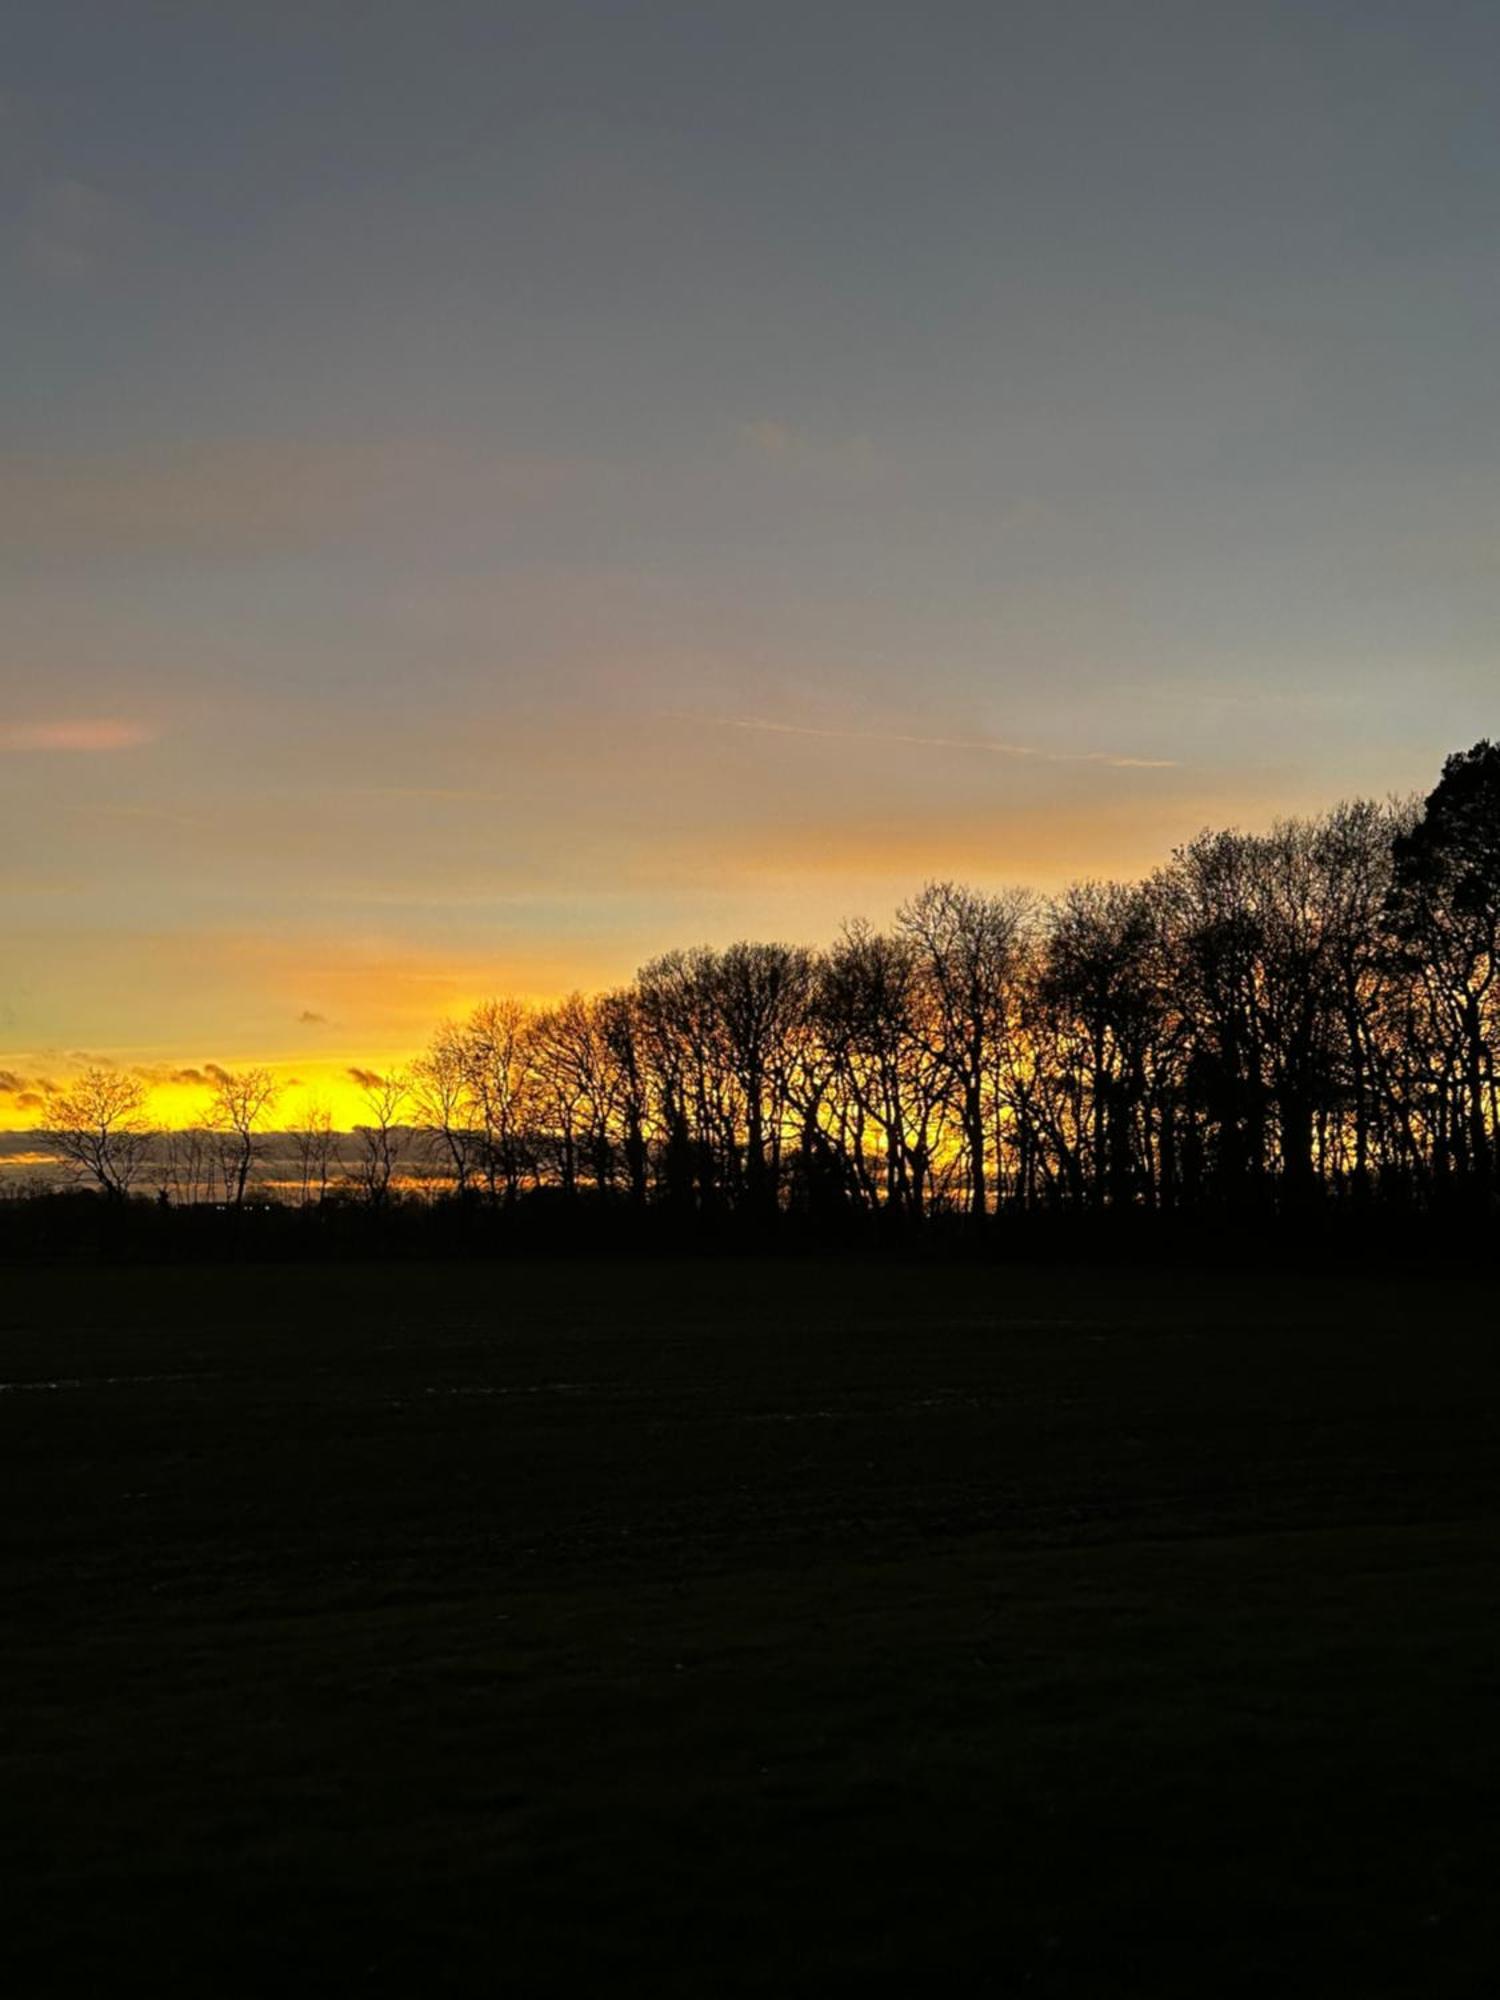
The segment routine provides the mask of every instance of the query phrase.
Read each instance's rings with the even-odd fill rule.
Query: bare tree
[[[862,1203],[915,1221],[924,1214],[931,1198],[934,1172],[947,1150],[949,1068],[937,1045],[917,945],[906,935],[877,932],[863,922],[850,923],[824,961],[814,1003],[819,1032],[828,1058],[828,1079],[822,1095],[822,1130],[841,1157]]]
[[[413,1115],[434,1155],[451,1173],[455,1190],[461,1199],[468,1195],[473,1174],[483,1155],[483,1133],[475,1127],[478,1114],[475,1098],[471,1041],[464,1028],[452,1022],[443,1022],[435,1032],[425,1053],[412,1065],[411,1088]]]
[[[161,1135],[158,1151],[160,1182],[163,1198],[185,1206],[192,1206],[211,1198],[215,1181],[214,1136],[199,1126],[169,1130]]]
[[[510,998],[487,1001],[476,1008],[463,1025],[463,1058],[482,1148],[481,1164],[490,1197],[512,1203],[518,1195],[526,1153],[529,1069],[528,1031],[532,1012],[522,1001]]]
[[[149,1157],[153,1137],[144,1117],[148,1091],[142,1080],[126,1072],[101,1066],[85,1068],[70,1084],[49,1094],[44,1102],[42,1136],[78,1179],[93,1183],[104,1195],[121,1200],[139,1177]]]
[[[293,1143],[299,1171],[299,1201],[302,1206],[321,1205],[326,1198],[331,1176],[338,1165],[337,1140],[333,1125],[332,1114],[326,1103],[310,1095],[305,1101],[299,1119],[292,1132]]]
[[[743,1147],[743,1196],[750,1210],[762,1213],[774,1207],[778,1199],[783,1145],[788,1131],[789,1058],[799,1029],[809,1015],[813,983],[814,957],[808,950],[777,943],[738,942],[716,956],[708,967],[721,1059],[733,1082],[736,1113],[742,1127],[734,1133],[736,1156]]]
[[[632,1207],[643,1209],[648,1199],[649,1153],[647,1136],[648,1090],[640,1005],[634,988],[622,988],[603,994],[596,1002],[602,1058],[610,1078],[602,1115],[607,1133],[617,1120],[627,1188]]]
[[[991,1125],[988,1085],[995,1072],[998,1046],[1007,1034],[1013,1010],[1013,988],[1018,985],[1034,915],[1034,899],[1024,890],[989,896],[948,882],[931,883],[897,912],[897,929],[916,946],[933,1035],[932,1051],[949,1075],[967,1159],[968,1207],[977,1219],[987,1214]]]
[[[1155,1135],[1151,1118],[1153,1082],[1163,1081],[1167,1065],[1163,1042],[1166,1002],[1159,970],[1155,905],[1145,890],[1115,883],[1084,882],[1072,886],[1051,906],[1037,985],[1038,1006],[1026,1023],[1025,1038],[1030,1045],[1031,1105],[1044,1096],[1050,1100],[1046,1118],[1059,1158],[1062,1182],[1074,1197],[1118,1204],[1154,1188]]]
[[[389,1201],[392,1185],[408,1136],[399,1121],[410,1096],[410,1082],[404,1071],[394,1070],[384,1075],[360,1072],[367,1119],[354,1127],[357,1150],[352,1175],[364,1201],[373,1208],[384,1208]]]
[[[250,1175],[260,1151],[257,1141],[259,1126],[278,1096],[278,1086],[269,1069],[254,1066],[237,1072],[215,1066],[210,1071],[212,1086],[206,1117],[209,1127],[221,1135],[221,1159],[226,1199],[235,1207],[242,1207]]]
[[[550,1153],[555,1158],[558,1183],[565,1196],[577,1193],[580,1149],[591,1122],[589,1100],[596,1060],[593,1013],[585,996],[575,991],[555,1007],[540,1010],[528,1026],[527,1045],[536,1114],[543,1123]]]

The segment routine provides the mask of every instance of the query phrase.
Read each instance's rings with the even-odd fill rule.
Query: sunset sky
[[[1,1125],[25,1125],[24,1087],[93,1055],[155,1068],[264,1059],[314,1081],[411,1053],[443,1014],[498,989],[541,995],[618,980],[664,946],[753,935],[820,940],[850,913],[880,918],[929,876],[989,884],[1143,872],[1207,821],[1253,826],[1351,794],[1425,789],[1447,751],[1500,729],[1500,206],[1500,9],[1456,2],[1032,4],[572,4],[162,4],[18,0],[0,73],[0,573],[0,1019]]]

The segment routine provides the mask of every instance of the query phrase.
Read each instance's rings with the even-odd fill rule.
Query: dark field
[[[1471,1994],[1494,1988],[1500,1782],[1500,1354],[1489,1287],[894,1266],[709,1264],[9,1273],[0,1302],[5,1578],[2,1981],[8,1993],[571,1990],[682,1995],[925,1989],[1056,1994]]]

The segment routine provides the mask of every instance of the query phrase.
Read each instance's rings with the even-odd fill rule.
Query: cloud
[[[328,1025],[327,1016],[319,1012],[309,1009],[304,1009],[297,1016],[298,1023],[304,1025]]]
[[[142,724],[107,718],[84,718],[50,722],[0,723],[0,752],[106,752],[138,747],[154,740],[154,732]]]
[[[876,451],[870,438],[860,435],[838,438],[819,437],[781,419],[761,418],[739,423],[734,434],[742,451],[755,459],[773,464],[864,475],[876,466]]]
[[[702,717],[709,726],[741,731],[821,739],[979,752],[1009,758],[1054,763],[1094,763],[1116,768],[1162,769],[1177,768],[1176,760],[1135,756],[1103,751],[1062,752],[990,738],[931,735],[890,731],[817,727],[783,723],[756,718]]]
[[[361,1087],[367,1089],[380,1087],[385,1080],[378,1072],[357,1066],[349,1066],[347,1073],[350,1079]]]
[[[43,1076],[31,1077],[10,1069],[0,1069],[0,1096],[12,1098],[19,1107],[27,1109],[41,1109],[46,1095],[57,1087],[51,1080]]]
[[[196,1068],[175,1066],[169,1063],[137,1062],[131,1065],[131,1073],[142,1081],[154,1087],[167,1086],[189,1086],[201,1084],[207,1080],[202,1071]]]
[[[781,421],[772,419],[757,419],[739,425],[739,436],[743,442],[762,454],[771,457],[785,457],[797,446],[798,438],[791,426]]]

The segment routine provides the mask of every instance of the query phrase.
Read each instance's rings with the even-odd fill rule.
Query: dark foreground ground
[[[1488,1286],[876,1266],[679,1265],[9,1273],[0,1283],[3,1606],[0,1977],[5,1993],[578,1992],[666,1995],[975,1991],[1045,1995],[1484,1994],[1496,1983],[1500,1781],[1500,1331]]]

